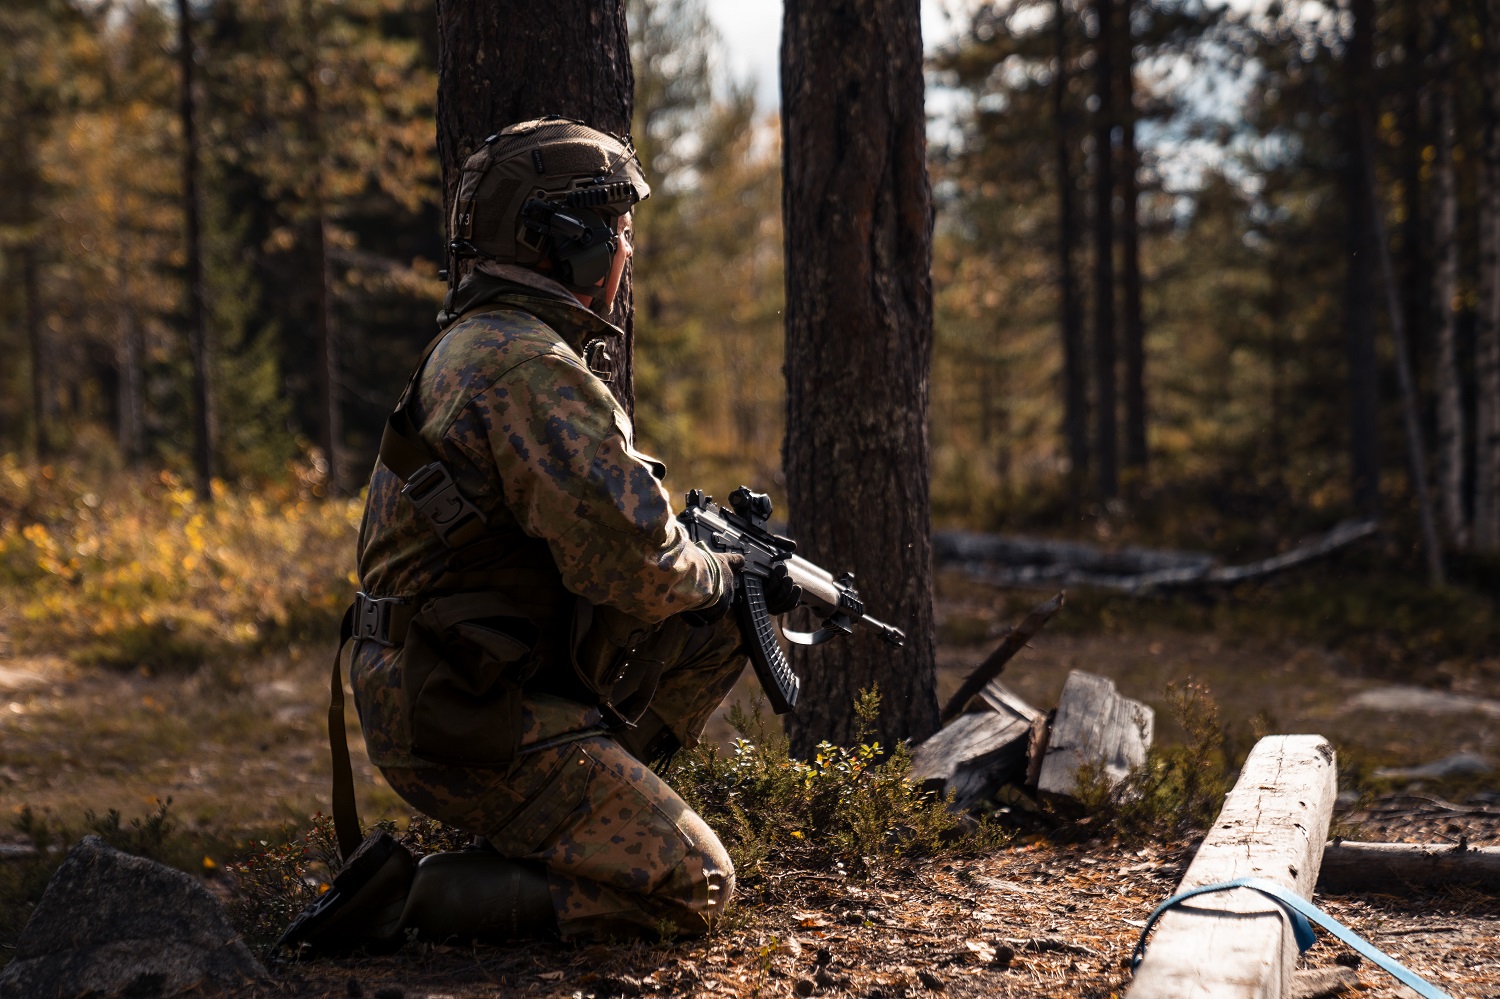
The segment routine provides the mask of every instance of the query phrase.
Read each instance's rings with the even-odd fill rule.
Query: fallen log
[[[1252,751],[1222,809],[1178,887],[1178,891],[1248,876],[1266,878],[1309,898],[1317,881],[1326,835],[1336,795],[1335,753],[1322,736],[1297,735],[1264,737]],[[1293,994],[1293,973],[1299,953],[1285,912],[1269,899],[1247,888],[1196,897],[1162,914],[1126,999],[1286,999]]]
[[[1325,534],[1307,540],[1279,555],[1237,566],[1219,565],[1215,556],[1205,553],[1166,551],[1128,547],[1114,551],[1080,543],[990,536],[964,532],[935,532],[933,539],[934,556],[939,565],[955,567],[975,578],[1002,587],[1084,586],[1139,595],[1168,588],[1233,584],[1274,574],[1325,556],[1377,532],[1376,520],[1343,521]]]
[[[1060,797],[1074,797],[1080,769],[1086,765],[1100,765],[1110,783],[1119,783],[1132,768],[1143,764],[1154,733],[1154,712],[1143,703],[1121,696],[1112,680],[1075,670],[1067,678],[1049,731],[1036,785],[1039,792]]]
[[[1030,748],[1037,737],[1037,729],[1045,725],[1045,716],[995,680],[990,682],[981,692],[978,709],[963,714],[912,750],[911,778],[936,793],[954,792],[954,809],[967,809],[992,797],[1003,785],[1025,783]]]
[[[1373,891],[1387,894],[1445,886],[1464,885],[1500,895],[1500,847],[1475,848],[1464,845],[1444,845],[1331,841],[1324,848],[1317,890],[1331,893]]]

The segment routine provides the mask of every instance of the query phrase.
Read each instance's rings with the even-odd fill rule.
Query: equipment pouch
[[[607,605],[593,605],[579,598],[574,615],[571,645],[574,676],[579,685],[591,695],[594,701],[616,713],[615,697],[618,690],[629,692],[641,686],[639,680],[633,677],[630,653],[641,644],[655,631],[654,627]]]
[[[535,641],[517,635],[528,627],[524,621],[502,616],[479,618],[458,616],[442,597],[427,604],[413,621],[403,647],[402,691],[410,721],[412,753],[433,762],[484,766],[509,764],[515,759],[522,727],[522,691]]]

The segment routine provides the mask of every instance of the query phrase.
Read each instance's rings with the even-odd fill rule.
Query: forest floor
[[[1081,997],[1114,997],[1128,985],[1127,958],[1147,913],[1176,886],[1195,843],[1122,844],[1106,837],[1075,844],[1032,827],[983,857],[881,862],[863,879],[826,871],[777,870],[747,882],[721,929],[702,941],[626,945],[533,943],[502,948],[409,947],[392,957],[273,966],[273,981],[243,991],[242,996],[350,996],[472,999],[503,996],[697,996],[847,995],[876,999],[927,994]],[[59,658],[0,657],[0,802],[18,816],[25,807],[60,829],[77,829],[85,811],[146,815],[164,798],[209,874],[260,838],[298,830],[325,804],[328,768],[324,726],[329,648],[308,646],[252,663],[213,663],[189,675],[148,675],[79,668]],[[1376,778],[1375,768],[1421,765],[1463,751],[1500,763],[1500,662],[1488,660],[1449,668],[1438,692],[1375,678],[1327,649],[1275,638],[1117,621],[1105,629],[1044,631],[1008,668],[1003,681],[1040,709],[1051,708],[1070,668],[1113,677],[1123,692],[1158,708],[1158,741],[1177,738],[1163,703],[1164,684],[1193,677],[1210,685],[1223,713],[1230,755],[1244,752],[1260,732],[1318,732],[1336,744],[1346,793],[1335,828],[1349,838],[1500,844],[1500,777],[1493,772],[1436,784]],[[1500,899],[1457,889],[1436,895],[1318,898],[1328,911],[1456,996],[1500,996]],[[995,591],[945,575],[938,591],[940,694],[951,692],[1020,613],[996,610]],[[353,711],[349,712],[362,812],[367,820],[409,814],[363,759]],[[1410,994],[1367,964],[1360,968],[1362,994],[1373,998]],[[1329,966],[1342,950],[1324,941],[1305,956],[1308,967]],[[0,847],[22,839],[0,831]],[[712,737],[731,734],[719,719]]]

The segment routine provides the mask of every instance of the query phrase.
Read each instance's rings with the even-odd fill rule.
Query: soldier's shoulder
[[[456,324],[433,352],[429,366],[429,372],[445,372],[449,377],[437,379],[444,385],[479,391],[523,367],[536,367],[526,362],[539,358],[561,359],[566,362],[577,362],[576,355],[563,335],[539,318],[521,309],[503,308],[474,315]]]
[[[499,307],[494,310],[475,314],[457,323],[433,354],[443,365],[473,363],[488,365],[509,366],[535,356],[556,351],[560,347],[567,350],[566,340],[558,331],[530,312],[515,307]]]

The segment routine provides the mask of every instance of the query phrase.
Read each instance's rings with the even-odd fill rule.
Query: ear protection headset
[[[593,287],[609,275],[619,244],[618,234],[598,213],[588,208],[565,206],[533,198],[524,203],[522,217],[528,238],[535,240],[545,238],[551,248],[551,255],[558,267],[564,284],[580,287]]]

